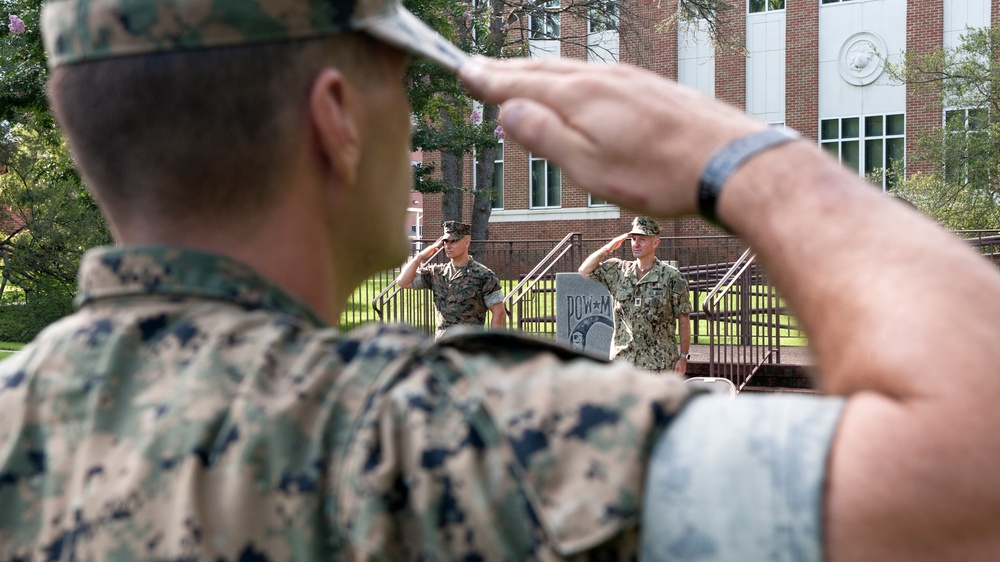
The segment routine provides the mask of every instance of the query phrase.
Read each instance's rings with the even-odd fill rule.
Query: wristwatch
[[[690,360],[691,356],[691,354],[689,353],[683,353],[678,356],[686,360]]]

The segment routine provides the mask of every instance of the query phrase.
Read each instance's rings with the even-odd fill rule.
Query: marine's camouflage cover
[[[444,238],[451,241],[458,240],[466,236],[471,235],[471,224],[453,220],[449,221],[443,221],[442,226],[444,233]]]
[[[377,325],[345,335],[327,327],[304,306],[239,263],[207,254],[164,248],[91,250],[81,267],[81,310],[48,328],[34,343],[0,365],[0,560],[256,560],[623,560],[635,555],[636,526],[650,446],[687,396],[679,377],[652,377],[623,364],[606,365],[542,343],[502,334],[450,335],[436,343],[402,328]]]
[[[389,43],[434,61],[455,71],[469,57],[401,6],[399,0],[49,0],[44,5],[41,25],[50,67],[112,57],[320,37],[355,30],[367,32]]]
[[[642,279],[638,279],[638,262],[613,258],[603,261],[591,274],[589,278],[606,286],[612,298],[615,325],[610,358],[625,360],[641,368],[660,371],[672,369],[679,357],[676,334],[676,320],[681,315],[692,311],[687,283],[679,270],[657,259],[652,269]]]
[[[419,268],[412,284],[413,289],[429,289],[433,291],[436,320],[436,334],[439,338],[447,329],[459,325],[483,326],[488,308],[502,302],[504,297],[499,281],[495,273],[470,257],[468,263],[461,267],[456,267],[451,263],[426,265]]]

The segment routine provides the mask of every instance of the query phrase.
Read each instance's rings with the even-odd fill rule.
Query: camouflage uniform
[[[641,280],[637,279],[638,262],[611,258],[604,261],[590,274],[589,278],[603,284],[608,289],[613,301],[614,329],[611,358],[626,360],[641,368],[660,371],[672,369],[679,358],[675,330],[675,326],[678,316],[692,312],[687,283],[678,270],[659,260]]]
[[[454,335],[436,344],[403,328],[375,326],[345,336],[327,327],[307,308],[239,263],[213,255],[168,248],[114,248],[88,252],[81,269],[79,311],[48,328],[30,345],[0,366],[0,559],[191,559],[490,560],[623,559],[634,554],[645,469],[654,440],[687,395],[679,378],[649,377],[625,365],[608,366],[547,345],[502,334]]]
[[[470,325],[482,327],[485,321],[487,311],[490,307],[502,302],[504,295],[498,279],[495,273],[470,257],[468,263],[462,267],[455,267],[452,263],[427,265],[419,268],[412,284],[413,289],[428,288],[433,292],[437,330],[435,335],[440,337],[446,329],[458,325]]]

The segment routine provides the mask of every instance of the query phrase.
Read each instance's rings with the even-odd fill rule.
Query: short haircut
[[[333,65],[349,76],[365,78],[365,63],[377,49],[373,39],[360,33],[347,33],[319,39],[116,58],[61,67],[53,71],[48,88],[52,104],[83,176],[113,223],[137,217],[171,218],[210,216],[243,216],[270,203],[280,191],[280,179],[295,151],[312,81],[320,68]]]

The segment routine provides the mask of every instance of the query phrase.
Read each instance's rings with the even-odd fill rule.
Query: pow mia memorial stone
[[[558,341],[570,344],[573,348],[595,356],[607,359],[610,354],[614,323],[611,298],[609,293],[603,285],[585,278],[576,273],[557,273],[556,278],[556,320]]]

